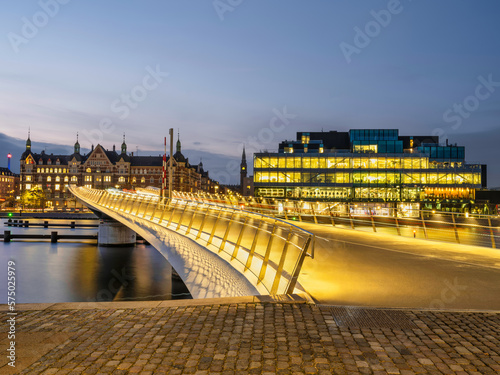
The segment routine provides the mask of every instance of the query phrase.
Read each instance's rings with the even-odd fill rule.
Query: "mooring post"
[[[49,224],[48,226],[48,221],[44,221],[44,228],[48,228]]]
[[[10,242],[11,240],[11,232],[10,230],[6,230],[5,232],[4,230],[4,242]]]
[[[51,243],[57,243],[58,236],[58,232],[57,231],[53,231],[52,233],[51,231]]]

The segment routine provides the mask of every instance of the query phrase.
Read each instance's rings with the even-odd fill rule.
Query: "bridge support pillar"
[[[132,230],[126,226],[114,220],[106,219],[102,219],[99,224],[98,239],[98,244],[101,246],[128,246],[136,244],[136,233]]]

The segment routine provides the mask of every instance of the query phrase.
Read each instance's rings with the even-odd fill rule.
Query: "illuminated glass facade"
[[[443,200],[465,201],[474,199],[475,189],[486,186],[486,166],[477,164],[466,164],[464,147],[453,145],[440,145],[437,137],[413,137],[399,136],[398,130],[392,129],[368,130],[352,130],[348,133],[339,132],[297,133],[297,140],[281,142],[278,153],[255,153],[254,158],[254,177],[255,195],[263,197],[290,198],[309,200],[325,200],[355,202],[415,202]]]

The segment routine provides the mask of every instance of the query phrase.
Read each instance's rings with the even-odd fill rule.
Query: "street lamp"
[[[10,171],[10,162],[12,157],[11,153],[9,153],[7,154],[8,162],[8,168]]]

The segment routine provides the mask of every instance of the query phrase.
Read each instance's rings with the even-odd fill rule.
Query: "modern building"
[[[254,182],[255,196],[296,199],[316,201],[367,202],[387,203],[387,206],[395,206],[398,202],[419,203],[421,208],[438,209],[449,207],[461,209],[474,202],[476,189],[486,187],[486,165],[467,164],[465,160],[465,147],[448,144],[447,139],[445,145],[440,144],[438,136],[400,136],[398,129],[355,129],[348,132],[297,132],[297,140],[280,142],[278,152],[255,153],[254,158]]]
[[[127,146],[124,138],[119,153],[113,145],[112,151],[104,149],[101,145],[93,146],[89,154],[81,154],[78,138],[74,146],[74,153],[70,155],[60,155],[48,154],[44,151],[38,154],[32,152],[30,136],[28,136],[25,152],[21,155],[20,182],[20,188],[21,192],[28,190],[35,186],[42,188],[45,194],[45,206],[57,208],[74,208],[76,203],[72,195],[67,188],[69,184],[99,189],[113,188],[126,189],[144,188],[150,186],[158,188],[162,188],[163,172],[163,156],[135,156],[127,153]],[[176,152],[173,156],[173,191],[197,192],[202,191],[215,192],[214,186],[218,184],[210,179],[208,172],[204,170],[201,162],[197,165],[191,165],[181,152],[181,143],[179,138],[176,145]],[[168,187],[168,168],[165,175]],[[167,156],[167,165],[170,160]]]

